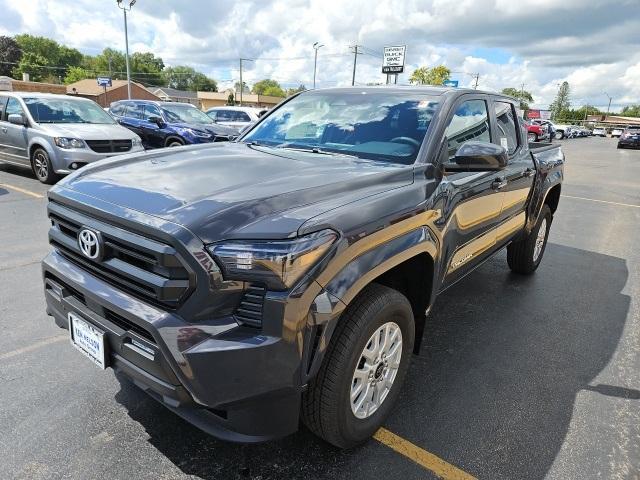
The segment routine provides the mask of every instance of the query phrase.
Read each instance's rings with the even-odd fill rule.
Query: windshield
[[[438,105],[437,97],[411,93],[393,93],[381,91],[374,92],[353,90],[349,92],[309,92],[296,97],[280,107],[255,127],[242,141],[248,143],[283,148],[300,148],[323,153],[330,152],[352,155],[357,157],[396,163],[409,164],[414,163],[421,145]]]
[[[22,98],[35,122],[40,123],[78,123],[101,124],[114,124],[115,120],[94,102],[90,101],[75,99],[61,95],[60,98]]]
[[[163,105],[162,109],[167,121],[173,123],[209,124],[215,123],[210,117],[190,104]]]

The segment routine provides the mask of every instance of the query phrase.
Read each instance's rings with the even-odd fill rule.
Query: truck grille
[[[62,254],[75,264],[124,291],[152,303],[174,308],[178,306],[186,297],[194,283],[192,276],[173,247],[157,241],[106,223],[55,202],[49,202],[48,211],[52,226],[49,231],[49,242]],[[101,240],[102,255],[94,260],[84,255],[79,246],[78,234],[84,227],[100,234]]]
[[[121,153],[128,152],[132,147],[132,140],[86,140],[87,145],[94,151],[98,153]]]
[[[244,294],[239,305],[236,309],[234,316],[238,322],[245,324],[249,326],[258,327],[262,327],[262,313],[266,289],[260,286],[250,285]]]

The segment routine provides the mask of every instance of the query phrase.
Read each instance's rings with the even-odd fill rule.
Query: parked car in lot
[[[251,107],[229,106],[221,106],[208,109],[206,112],[212,119],[215,123],[236,129],[238,132],[244,128],[252,124],[257,122],[260,117],[265,111],[264,109],[259,109]]]
[[[60,327],[70,330],[71,343],[101,368],[111,367],[179,415],[212,435],[239,442],[262,441],[290,434],[298,428],[300,418],[315,433],[336,446],[348,448],[367,440],[380,427],[396,402],[413,353],[419,349],[427,315],[437,296],[506,246],[508,266],[516,273],[531,274],[539,267],[560,196],[564,157],[558,145],[528,143],[526,129],[517,115],[517,100],[501,95],[466,89],[429,87],[361,87],[307,91],[284,101],[237,141],[146,153],[84,168],[49,191],[50,240],[53,250],[42,262],[47,311]],[[536,288],[535,281],[519,285]]]
[[[48,184],[53,184],[63,175],[78,169],[87,164],[115,155],[143,150],[140,138],[135,134],[117,124],[114,119],[92,100],[61,95],[20,92],[0,92],[0,161],[29,168],[33,171],[39,181]]]
[[[623,132],[618,141],[617,148],[640,147],[640,126],[628,126]]]
[[[529,142],[533,142],[546,141],[550,139],[548,128],[546,125],[525,121],[527,132],[527,137]]]
[[[112,103],[109,111],[118,121],[122,125],[137,133],[141,138],[145,148],[152,148],[173,147],[187,144],[210,143],[234,139],[238,134],[235,129],[216,124],[211,118],[194,106],[186,103],[164,102],[141,100],[125,100]]]
[[[606,137],[606,130],[602,127],[597,127],[593,129],[592,134],[592,135],[600,137]]]
[[[614,128],[611,133],[611,137],[614,138],[620,138],[624,131],[622,128]]]

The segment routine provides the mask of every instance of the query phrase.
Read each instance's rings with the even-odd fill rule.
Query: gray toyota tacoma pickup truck
[[[182,147],[121,156],[87,166],[63,180],[49,191],[48,210],[52,251],[42,262],[47,311],[59,326],[69,330],[72,344],[100,368],[112,368],[183,418],[215,436],[238,442],[262,441],[291,434],[302,422],[312,431],[337,447],[349,448],[366,440],[379,428],[397,400],[413,352],[418,351],[426,316],[438,293],[451,286],[505,246],[510,270],[531,275],[541,262],[553,216],[559,204],[564,158],[559,146],[529,143],[514,98],[474,90],[397,86],[314,90],[291,97],[266,115],[236,142]]]

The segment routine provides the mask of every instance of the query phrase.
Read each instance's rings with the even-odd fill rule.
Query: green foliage
[[[410,83],[422,85],[442,85],[445,81],[450,79],[451,73],[450,69],[443,65],[441,65],[431,68],[425,66],[414,70],[410,78]]]
[[[236,104],[235,100],[234,95],[233,93],[229,93],[227,101],[227,105],[232,106],[233,106]]]
[[[132,81],[138,82],[144,85],[148,85],[159,86],[164,85],[164,77],[162,73],[164,66],[163,59],[156,57],[151,53],[145,53],[135,52],[130,57],[130,68]]]
[[[511,87],[503,88],[502,92],[504,95],[508,95],[518,99],[520,103],[520,109],[525,111],[529,110],[529,104],[533,102],[533,98],[531,94],[527,91],[522,89],[518,89]]]
[[[568,82],[564,81],[559,88],[558,92],[555,99],[550,106],[551,114],[553,119],[558,119],[565,118],[569,111],[571,106],[570,99],[570,87]]]
[[[67,74],[64,79],[64,83],[68,85],[69,84],[74,83],[83,79],[92,78],[92,74],[83,68],[79,67],[71,67],[67,70]]]
[[[13,69],[13,74],[16,78],[20,78],[23,73],[29,73],[31,81],[42,81],[45,77],[54,76],[66,76],[68,68],[80,66],[83,59],[82,53],[75,49],[64,46],[59,44],[53,40],[43,37],[35,36],[28,34],[15,35],[15,40],[19,46],[23,53],[18,65]]]
[[[296,88],[288,88],[286,92],[286,95],[287,97],[293,95],[297,93],[306,91],[307,89],[305,85],[301,84]]]
[[[286,96],[285,92],[277,81],[270,79],[265,79],[255,83],[252,90],[252,93],[260,95],[282,97]]]
[[[165,68],[163,73],[164,79],[164,84],[171,88],[182,90],[197,91],[202,91],[217,92],[217,85],[216,81],[197,71],[191,67],[185,66],[177,66],[175,67],[169,67]]]
[[[621,114],[622,116],[635,117],[640,117],[640,104],[635,105],[627,106],[626,106],[622,108]]]
[[[21,61],[23,53],[19,45],[13,38],[5,36],[0,36],[0,76],[10,76],[15,65],[12,65]]]
[[[603,115],[606,113],[594,107],[586,105],[576,109],[566,109],[561,112],[560,116],[553,118],[569,123],[580,121],[584,121],[589,115]]]

